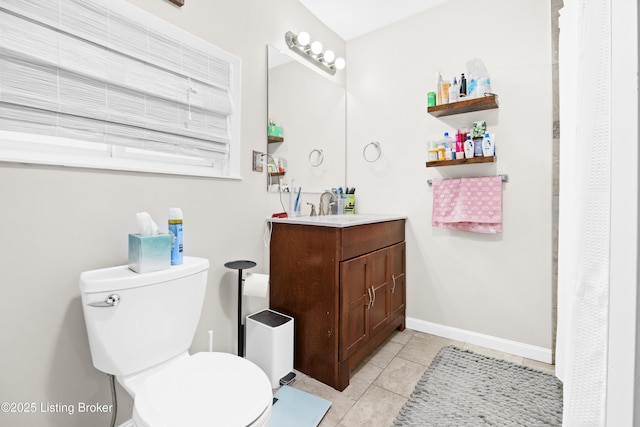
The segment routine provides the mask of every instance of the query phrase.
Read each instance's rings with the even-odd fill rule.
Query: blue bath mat
[[[320,422],[330,407],[332,402],[313,395],[289,386],[283,385],[275,394],[270,423],[271,427],[316,427]]]

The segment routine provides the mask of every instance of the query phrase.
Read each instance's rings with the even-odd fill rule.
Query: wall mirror
[[[267,129],[267,153],[274,158],[283,159],[284,173],[272,171],[267,171],[267,186],[274,192],[273,184],[280,182],[290,184],[292,179],[305,193],[312,192],[320,193],[325,190],[344,185],[346,173],[346,93],[345,89],[324,75],[271,46],[267,46],[268,58],[268,121],[283,129],[281,137],[269,137]]]

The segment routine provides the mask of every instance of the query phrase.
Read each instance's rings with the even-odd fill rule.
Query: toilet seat
[[[269,379],[263,371],[254,364],[246,359],[225,353],[210,352],[197,354],[182,359],[146,379],[135,396],[133,415],[133,420],[138,427],[256,426],[266,425],[270,417],[272,401],[272,391]]]

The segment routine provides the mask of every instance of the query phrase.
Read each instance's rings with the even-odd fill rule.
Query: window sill
[[[112,147],[106,144],[94,143],[78,143],[67,139],[62,145],[59,139],[52,143],[55,138],[0,132],[0,162],[23,164],[29,164],[122,171],[214,178],[236,180],[242,180],[240,175],[231,173],[226,175],[210,166],[173,162],[146,160],[139,158],[113,157],[110,150],[121,151],[123,147]]]

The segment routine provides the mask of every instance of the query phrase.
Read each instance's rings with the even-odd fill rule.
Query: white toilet
[[[85,272],[79,277],[83,308],[93,363],[98,370],[113,375],[134,399],[133,420],[136,427],[269,426],[273,396],[270,382],[266,374],[252,362],[232,354],[212,352],[188,354],[199,320],[204,299],[209,262],[205,259],[184,256],[184,263],[166,270],[142,274],[133,273],[126,265]]]

